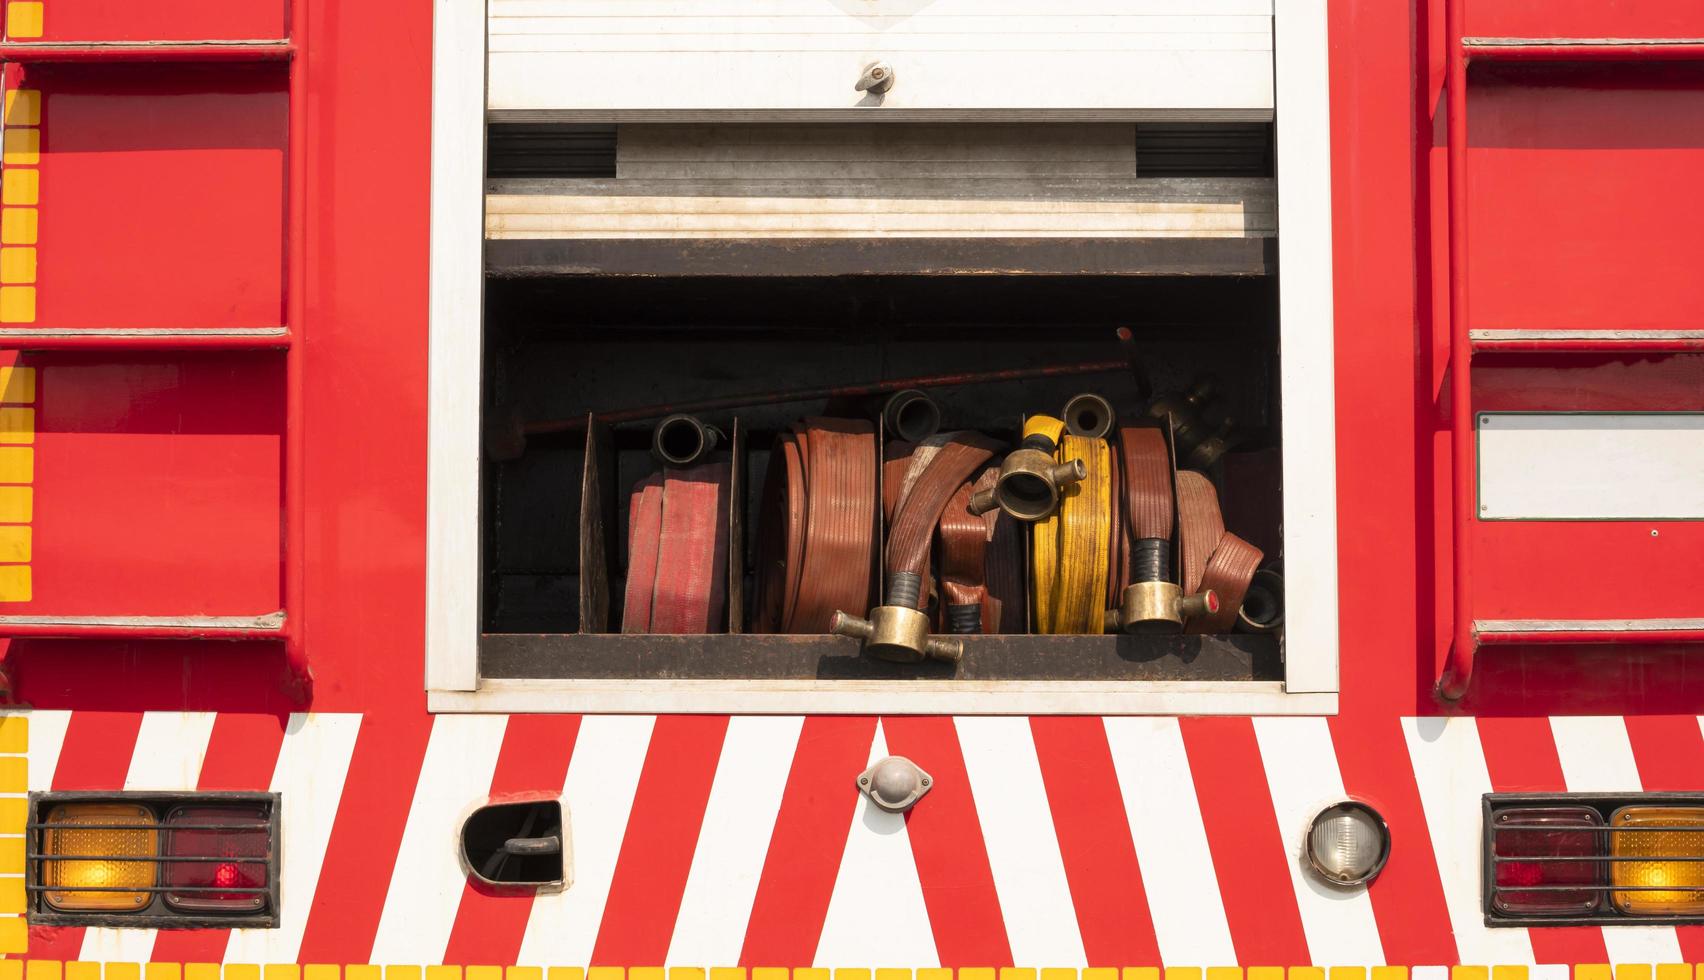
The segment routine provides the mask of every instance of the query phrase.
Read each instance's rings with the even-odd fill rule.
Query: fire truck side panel
[[[428,713],[424,688],[431,50],[433,5],[304,0],[294,45],[304,144],[280,144],[281,88],[270,70],[125,66],[139,86],[114,95],[104,68],[30,70],[42,83],[38,309],[49,326],[274,327],[289,323],[291,350],[33,352],[35,433],[29,486],[34,596],[0,614],[118,617],[260,616],[291,605],[287,639],[132,639],[91,632],[0,640],[17,707],[0,720],[0,799],[45,790],[271,790],[282,794],[282,916],[278,928],[162,930],[32,925],[22,920],[22,809],[0,809],[1,980],[336,980],[419,980],[540,980],[509,965],[553,968],[548,980],[686,980],[768,980],[872,980],[951,980],[1070,980],[1282,980],[1360,980],[1443,979],[1564,980],[1664,980],[1688,979],[1704,956],[1704,926],[1487,928],[1480,902],[1482,793],[1704,789],[1704,679],[1695,648],[1561,645],[1485,651],[1466,699],[1445,705],[1433,693],[1450,632],[1449,471],[1440,253],[1442,3],[1330,2],[1340,661],[1339,712],[1331,717],[791,716]],[[1571,149],[1549,181],[1510,187],[1483,223],[1529,219],[1528,234],[1481,241],[1490,315],[1625,313],[1630,327],[1697,312],[1691,120],[1656,120],[1685,145]],[[1698,525],[1615,522],[1566,532],[1546,524],[1481,530],[1485,614],[1592,615],[1590,578],[1613,578],[1617,615],[1696,613]],[[1608,355],[1584,361],[1528,358],[1478,372],[1477,407],[1700,411],[1698,355]],[[508,894],[469,881],[454,848],[462,818],[485,798],[560,789],[569,821],[573,881],[564,890]],[[43,40],[277,38],[283,16],[274,4],[43,2],[40,7]],[[1485,1],[1474,32],[1702,36],[1693,0],[1561,5]],[[1377,806],[1393,835],[1390,864],[1367,889],[1331,890],[1308,875],[1300,846],[1316,809],[1347,794]],[[907,817],[880,812],[852,790],[857,771],[887,753],[906,754],[939,778],[933,794]],[[304,239],[285,240],[290,162],[303,163]],[[1560,255],[1577,207],[1603,218],[1586,256]],[[1641,112],[1642,93],[1592,91],[1594,121]],[[304,654],[314,676],[311,705],[292,698],[288,649]],[[1563,177],[1591,166],[1605,199],[1577,202]],[[300,593],[286,583],[288,548],[300,547]],[[303,255],[298,301],[289,301],[290,255]],[[1676,107],[1694,104],[1691,83],[1663,88]],[[280,505],[293,474],[303,482],[298,511]],[[1484,180],[1517,184],[1487,158]],[[1540,605],[1565,588],[1577,604]]]

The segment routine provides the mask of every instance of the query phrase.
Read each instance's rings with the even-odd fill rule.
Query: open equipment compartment
[[[1282,676],[1281,630],[1267,633],[967,636],[962,662],[891,663],[862,654],[859,642],[841,636],[729,633],[682,636],[621,634],[621,606],[627,561],[628,493],[659,466],[649,453],[654,418],[605,426],[549,424],[640,407],[914,377],[1102,362],[1111,368],[1091,373],[933,388],[944,430],[973,429],[1014,448],[1023,416],[1056,413],[1077,392],[1098,392],[1129,422],[1140,418],[1148,403],[1123,355],[1134,349],[1155,396],[1182,392],[1207,375],[1217,383],[1205,423],[1234,420],[1235,448],[1212,467],[1232,532],[1266,546],[1268,564],[1279,560],[1279,397],[1274,276],[737,276],[691,277],[493,275],[487,285],[481,676],[488,678],[848,681],[1280,681]],[[729,433],[737,417],[746,437],[735,508],[746,559],[728,593],[750,596],[760,497],[774,435],[802,415],[871,410],[871,400],[820,399],[705,411],[702,420]],[[582,521],[582,476],[601,500]],[[582,531],[605,537],[605,548],[582,548]],[[1116,341],[1119,326],[1133,331],[1132,349]],[[517,424],[530,428],[517,455]],[[587,467],[587,445],[605,446]],[[598,597],[583,615],[581,596]]]
[[[887,44],[856,17],[824,9],[823,39],[782,66],[731,35],[714,40],[740,98],[722,98],[685,73],[646,71],[647,60],[679,61],[652,20],[599,73],[615,83],[592,90],[551,81],[604,62],[566,35],[539,42],[528,23],[458,10],[434,41],[433,211],[426,686],[432,711],[1094,713],[1312,714],[1337,710],[1337,575],[1329,112],[1324,4],[1247,2],[1247,17],[1199,21],[1187,36],[1167,34],[1158,11],[1135,12],[1042,90],[1000,88],[1004,55],[936,74],[959,56],[931,40],[892,65],[904,79],[853,93],[853,76],[883,68],[864,49]],[[844,636],[734,633],[679,637],[588,632],[577,603],[581,423],[533,429],[535,448],[520,458],[488,456],[489,445],[513,445],[516,419],[550,422],[645,402],[690,403],[684,389],[777,390],[804,376],[859,383],[943,371],[969,356],[996,366],[1117,357],[1112,330],[1133,329],[1163,394],[1187,385],[1211,362],[1253,439],[1220,463],[1245,489],[1220,488],[1226,518],[1292,576],[1279,635],[973,636],[958,666],[873,662]],[[1031,383],[1016,397],[946,395],[945,426],[981,430],[1011,449],[1024,416],[1060,411],[1064,397],[1100,385]],[[828,407],[722,405],[751,431],[737,514],[750,573],[755,535],[751,511],[770,442],[784,421]],[[620,497],[647,469],[644,428],[621,422],[610,430],[615,465],[599,473],[598,496]],[[1033,12],[1040,25],[1076,36],[1076,4]],[[605,569],[618,584],[625,570],[619,506]],[[1201,65],[1153,84],[1141,72],[1175,63],[1174,48]],[[1090,60],[1121,80],[1094,87]],[[1123,411],[1141,411],[1140,400],[1108,391]],[[793,65],[823,69],[799,85]],[[1083,602],[1074,628],[1095,631]],[[1280,206],[1286,275],[1278,277]],[[907,28],[939,35],[925,17]],[[979,86],[968,102],[951,86]]]

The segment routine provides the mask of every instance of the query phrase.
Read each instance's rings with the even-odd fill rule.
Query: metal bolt
[[[1651,531],[1651,536],[1654,537],[1660,536],[1658,530],[1653,528]]]

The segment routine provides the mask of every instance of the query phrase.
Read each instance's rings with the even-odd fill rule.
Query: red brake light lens
[[[266,907],[268,886],[269,822],[265,810],[252,806],[192,805],[177,807],[168,814],[164,824],[165,849],[164,882],[172,890],[165,892],[165,901],[175,909],[211,912],[252,912]]]
[[[1584,807],[1534,807],[1505,809],[1494,814],[1492,822],[1493,874],[1493,907],[1507,915],[1576,915],[1594,913],[1602,903],[1604,841],[1602,817],[1594,810]]]

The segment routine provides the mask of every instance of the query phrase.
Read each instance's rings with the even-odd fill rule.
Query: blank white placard
[[[1704,413],[1482,413],[1476,418],[1479,517],[1483,520],[1530,519],[1590,520],[1643,519],[1704,519]]]

